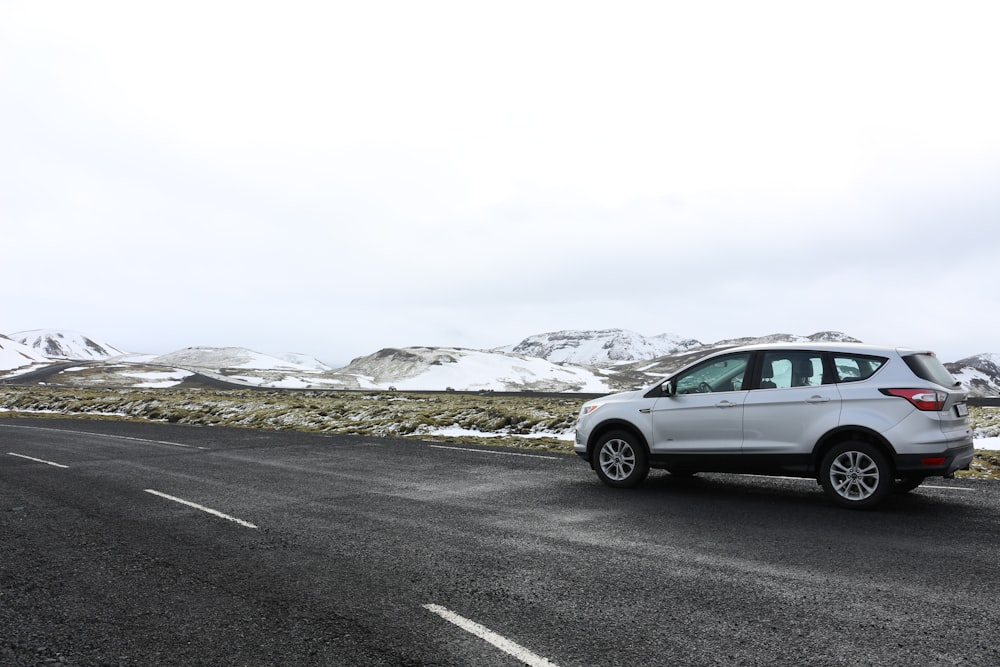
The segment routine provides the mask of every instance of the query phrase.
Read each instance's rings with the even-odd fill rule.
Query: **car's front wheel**
[[[648,459],[644,445],[635,435],[622,431],[613,431],[602,436],[595,446],[593,457],[594,468],[600,480],[611,487],[627,488],[636,486],[644,480],[649,471]]]
[[[881,503],[892,489],[894,481],[890,468],[884,456],[879,449],[868,443],[857,441],[852,441],[835,445],[824,457],[821,464],[821,483],[828,496],[840,506],[855,509],[869,509]]]

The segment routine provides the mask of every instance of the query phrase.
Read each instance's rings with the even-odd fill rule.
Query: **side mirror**
[[[676,394],[676,385],[675,381],[671,379],[664,382],[661,386],[661,395],[665,397],[674,397]]]

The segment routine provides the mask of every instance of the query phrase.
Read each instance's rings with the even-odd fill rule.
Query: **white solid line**
[[[923,484],[916,488],[921,489],[954,490],[961,491],[975,491],[975,489],[966,487],[942,486],[938,486]],[[815,482],[815,479],[811,478],[797,477],[760,475],[752,474],[747,476],[775,479],[781,479],[795,481],[808,481]]]
[[[522,663],[531,667],[556,667],[556,665],[547,659],[539,656],[512,641],[505,638],[477,623],[461,616],[441,606],[434,604],[425,604],[424,608],[478,637],[514,657]]]
[[[501,455],[536,458],[550,460],[560,460],[558,457],[550,456],[526,454],[520,453],[489,450],[448,446],[434,445],[429,445],[429,447],[434,448],[482,453]]]
[[[36,462],[45,464],[56,467],[61,468],[67,469],[69,466],[64,465],[45,460],[11,452],[8,452],[9,455],[29,460]]]
[[[191,507],[221,518],[228,520],[248,528],[257,529],[256,525],[195,503],[179,498],[151,489],[146,489],[145,492]]]
[[[29,429],[34,430],[52,431],[62,433],[78,434],[109,438],[120,439],[159,444],[192,449],[205,450],[208,448],[198,446],[180,443],[125,436],[64,429],[45,427],[0,424],[0,427]]]
[[[103,434],[91,434],[94,435],[101,435],[105,437],[114,438],[159,444],[201,450],[207,450],[205,447],[173,442],[148,439],[135,437]]]

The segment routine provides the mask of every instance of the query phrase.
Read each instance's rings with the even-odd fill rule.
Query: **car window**
[[[732,391],[741,390],[745,385],[745,377],[751,353],[740,353],[715,359],[697,366],[679,375],[675,379],[677,394],[687,394]]]
[[[835,354],[833,358],[837,382],[845,382],[865,380],[872,376],[887,360],[887,358],[862,355]]]
[[[763,360],[760,388],[764,389],[775,388],[788,388],[806,386],[817,386],[823,384],[823,362],[821,352],[806,352],[776,351],[764,353]]]

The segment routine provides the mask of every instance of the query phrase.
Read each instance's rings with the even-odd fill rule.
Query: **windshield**
[[[959,384],[956,380],[938,359],[937,357],[929,353],[923,353],[903,356],[903,359],[910,369],[920,378],[937,384],[946,387],[954,387]]]

